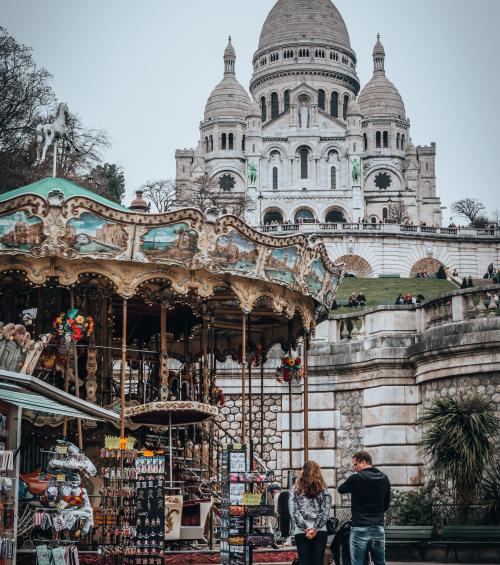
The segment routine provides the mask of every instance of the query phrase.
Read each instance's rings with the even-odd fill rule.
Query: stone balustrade
[[[477,238],[482,239],[489,238],[498,239],[500,236],[500,228],[490,228],[482,229],[467,227],[457,227],[453,228],[397,224],[385,223],[386,224],[340,222],[336,223],[303,222],[302,223],[266,225],[254,226],[261,232],[287,235],[290,232],[317,233],[322,235],[330,233],[353,233],[357,234],[362,233],[388,234],[395,235],[399,234],[433,238],[442,236],[448,238]]]

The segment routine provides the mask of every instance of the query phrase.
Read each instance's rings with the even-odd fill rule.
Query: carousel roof
[[[17,284],[9,279],[21,272],[32,285],[41,286],[55,280],[61,286],[78,286],[75,295],[81,297],[82,309],[102,289],[117,301],[128,300],[131,339],[144,344],[157,333],[160,304],[167,307],[167,354],[184,359],[188,339],[191,359],[202,355],[204,327],[215,329],[217,356],[221,359],[228,356],[240,357],[242,314],[251,316],[251,329],[247,338],[253,350],[260,348],[265,352],[276,343],[293,345],[304,332],[312,331],[318,319],[325,316],[331,307],[343,273],[343,265],[332,264],[323,243],[299,233],[287,236],[275,236],[257,231],[235,216],[208,217],[198,209],[187,208],[161,214],[132,211],[63,179],[53,178],[44,180],[0,196],[2,207],[0,218],[0,253],[4,284]],[[120,320],[120,309],[116,303],[115,319]]]
[[[124,211],[131,212],[132,211],[120,204],[80,186],[73,182],[66,179],[49,177],[40,180],[25,186],[0,194],[0,203],[20,196],[31,194],[47,199],[49,193],[56,189],[63,192],[65,200],[77,197],[85,197],[111,208]]]

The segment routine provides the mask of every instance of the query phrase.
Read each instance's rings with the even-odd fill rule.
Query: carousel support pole
[[[172,442],[172,418],[171,411],[169,411],[169,429],[168,433],[169,447],[169,474],[170,488],[172,488],[173,478],[173,456],[172,447],[173,449]]]
[[[304,380],[304,462],[308,460],[309,443],[308,438],[309,427],[308,410],[308,359],[309,339],[310,335],[308,330],[304,338],[304,362],[303,360],[304,374],[303,378]]]
[[[262,354],[260,370],[260,402],[261,400],[260,409],[260,455],[263,460],[264,458],[264,356],[262,350]]]
[[[161,358],[160,366],[161,382],[161,400],[167,400],[169,390],[168,385],[169,373],[167,351],[167,340],[166,336],[167,328],[167,308],[166,304],[162,303],[160,309],[160,336]]]
[[[242,317],[242,366],[241,379],[242,401],[242,412],[241,435],[241,442],[243,446],[246,442],[246,375],[245,371],[246,357],[246,330],[247,316],[244,310],[243,312]]]
[[[80,397],[79,389],[78,358],[76,343],[75,341],[72,341],[72,350],[74,366],[75,388],[75,393],[76,399]],[[78,448],[83,451],[83,444],[82,423],[80,418],[77,418]],[[75,306],[74,301],[74,293],[72,287],[70,290],[70,301],[71,309],[74,309]]]
[[[292,383],[289,379],[288,386],[288,405],[289,403],[288,415],[289,419],[288,424],[289,429],[288,432],[288,439],[289,445],[288,450],[289,472],[289,483],[292,472],[292,414]]]
[[[252,401],[252,357],[250,357],[250,361],[248,364],[248,379],[249,383],[248,402],[248,407],[249,421],[248,432],[250,447],[250,453],[253,460],[253,427],[252,408],[253,410]],[[248,314],[248,338],[249,348],[250,350],[251,334],[251,314]]]
[[[65,374],[64,391],[67,393],[69,389],[69,352],[66,353]],[[63,439],[67,440],[68,428],[68,417],[64,415],[63,430]]]
[[[120,432],[121,442],[123,445],[123,449],[125,449],[124,445],[125,441],[125,391],[126,369],[126,359],[127,327],[127,299],[123,299],[122,312],[122,334],[121,357],[121,367],[120,390]]]
[[[207,402],[209,395],[209,377],[208,354],[208,317],[207,306],[206,301],[203,305],[202,315],[203,315],[202,341],[203,361],[203,373],[202,395],[201,402]]]

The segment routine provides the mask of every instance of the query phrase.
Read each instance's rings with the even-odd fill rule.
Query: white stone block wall
[[[363,389],[362,424],[362,430],[361,435],[364,448],[371,453],[375,466],[383,468],[395,487],[412,485],[417,486],[423,484],[422,457],[417,448],[418,440],[418,432],[416,424],[417,414],[417,406],[421,401],[420,387],[416,385],[400,386],[392,385]]]

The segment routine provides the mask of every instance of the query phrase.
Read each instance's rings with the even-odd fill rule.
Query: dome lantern
[[[377,41],[374,47],[373,51],[374,73],[380,72],[385,74],[384,62],[385,60],[385,52],[382,44],[380,40],[380,34],[377,34]]]
[[[224,63],[224,75],[231,74],[235,74],[235,64],[236,56],[234,48],[231,42],[231,37],[229,34],[228,40],[228,44],[224,52],[224,57],[223,55]]]

